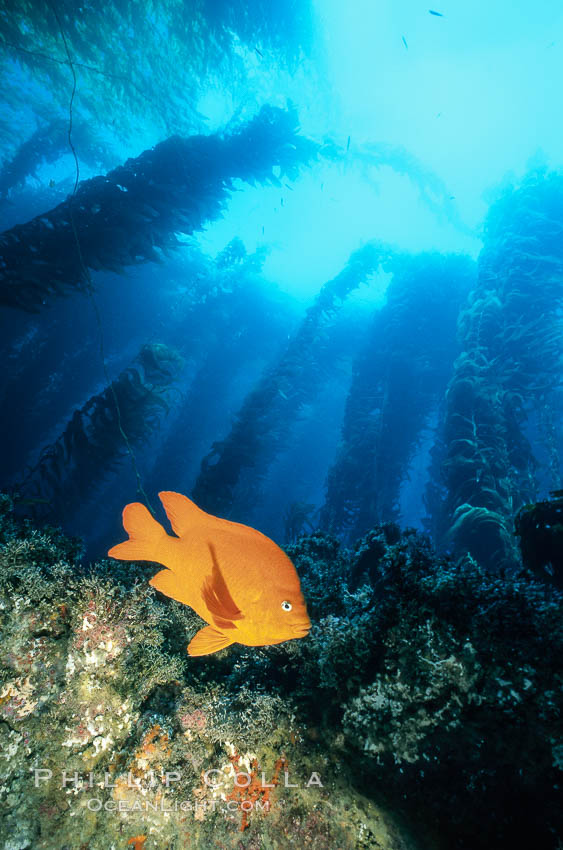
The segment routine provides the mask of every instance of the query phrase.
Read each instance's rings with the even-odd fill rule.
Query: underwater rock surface
[[[265,648],[232,647],[213,656],[190,660],[184,647],[202,621],[188,608],[158,595],[147,583],[154,566],[103,561],[88,569],[80,565],[80,544],[49,528],[39,531],[12,518],[10,498],[1,500],[0,623],[4,662],[0,687],[0,847],[4,850],[142,848],[384,848],[388,850],[458,847],[555,846],[562,827],[560,783],[563,757],[561,676],[554,674],[563,646],[563,601],[559,592],[522,576],[509,578],[487,575],[472,560],[458,566],[435,556],[424,538],[390,524],[373,530],[350,552],[326,535],[306,536],[287,550],[299,570],[313,625],[309,638]]]

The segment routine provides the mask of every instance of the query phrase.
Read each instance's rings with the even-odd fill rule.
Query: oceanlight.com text
[[[267,800],[259,800],[253,801],[249,800],[237,801],[232,800],[226,801],[221,800],[199,801],[184,800],[171,802],[162,800],[156,802],[138,799],[132,802],[124,800],[109,800],[103,801],[99,798],[94,797],[88,799],[86,805],[89,810],[95,812],[103,811],[109,814],[128,812],[141,812],[145,813],[154,812],[174,813],[179,812],[193,812],[195,816],[199,812],[207,813],[216,811],[229,812],[237,811],[248,812],[253,811],[269,812],[271,808],[271,802]]]

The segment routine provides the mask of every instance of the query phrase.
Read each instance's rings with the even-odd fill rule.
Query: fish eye
[[[292,606],[290,602],[286,601],[283,601],[281,604],[282,609],[285,611],[290,611],[292,610]]]

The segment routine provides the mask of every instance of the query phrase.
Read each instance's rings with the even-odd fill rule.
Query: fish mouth
[[[309,633],[311,626],[310,624],[298,624],[293,627],[293,630],[297,636],[301,637],[306,635]]]

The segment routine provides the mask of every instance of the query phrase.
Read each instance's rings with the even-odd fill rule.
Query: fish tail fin
[[[138,560],[153,561],[158,560],[159,548],[168,536],[162,525],[154,519],[148,510],[143,504],[136,502],[127,505],[123,511],[123,526],[129,535],[129,539],[111,548],[108,552],[108,556],[118,559],[133,561]]]

